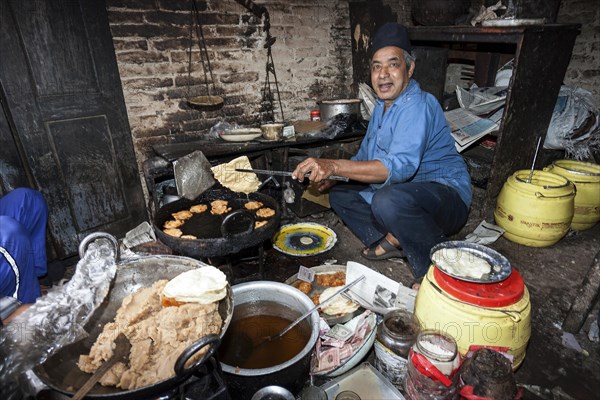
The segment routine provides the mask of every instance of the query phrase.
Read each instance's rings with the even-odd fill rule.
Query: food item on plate
[[[184,234],[183,233],[180,229],[175,228],[173,229],[164,229],[163,232],[168,235],[179,238],[180,237]]]
[[[205,204],[198,204],[190,207],[190,212],[195,213],[201,213],[205,212],[208,208],[209,207]]]
[[[168,301],[174,300],[180,303],[184,303],[189,302],[193,303],[206,304],[218,301],[222,299],[226,296],[227,280],[225,274],[215,267],[210,266],[196,269],[185,272],[170,280],[164,288],[162,297]]]
[[[175,213],[172,213],[172,216],[177,220],[186,220],[192,217],[193,215],[193,213],[187,210],[183,210]]]
[[[118,362],[101,378],[100,383],[106,386],[116,386],[122,389],[131,390],[157,383],[175,376],[174,365],[180,354],[195,341],[208,334],[220,334],[223,322],[218,310],[218,303],[226,294],[227,283],[223,273],[215,268],[209,266],[185,272],[171,280],[159,280],[148,288],[142,288],[127,296],[118,310],[114,321],[106,324],[87,355],[80,355],[78,366],[84,372],[93,373],[113,355],[114,341],[119,333],[125,333],[131,344],[128,363]],[[191,361],[195,362],[206,352],[205,348],[192,357]],[[164,305],[165,293],[168,286],[166,298],[173,300]]]
[[[183,222],[185,221],[176,219],[174,220],[168,220],[164,223],[163,227],[166,229],[175,229],[180,227],[185,223]]]
[[[346,273],[343,271],[340,271],[333,273],[315,274],[315,282],[319,285],[329,287],[341,286],[345,284],[346,278]]]
[[[274,214],[275,216],[275,210],[274,210],[270,208],[266,207],[258,210],[256,213],[257,216],[263,218],[268,218],[273,216]]]
[[[260,185],[260,182],[256,174],[252,173],[239,172],[235,169],[251,169],[253,168],[247,156],[241,156],[227,163],[218,165],[211,168],[215,179],[221,183],[225,187],[235,192],[239,192],[249,194],[257,191]]]
[[[269,222],[265,220],[262,221],[255,221],[255,225],[254,228],[257,229],[267,224]]]
[[[197,238],[197,237],[193,235],[187,234],[188,235],[183,235],[179,238],[191,240],[196,240]]]
[[[228,201],[226,200],[215,200],[211,202],[211,214],[216,215],[221,215],[231,211],[231,207],[228,207]]]
[[[250,201],[246,203],[245,202],[244,207],[248,210],[256,210],[262,207],[263,205],[263,203],[259,201]]]
[[[329,315],[341,315],[354,312],[359,308],[359,305],[339,294],[330,302],[320,309],[322,312]],[[341,288],[335,287],[331,287],[326,289],[320,294],[319,299],[319,304],[323,302],[333,296]]]
[[[481,279],[487,274],[491,273],[492,267],[487,261],[464,249],[456,248],[446,248],[435,251],[432,257],[433,262],[448,273],[458,277]]]
[[[309,294],[312,290],[313,288],[311,283],[309,282],[304,281],[300,281],[294,285],[295,287],[301,291],[306,294]]]
[[[312,296],[311,297],[312,302],[316,305],[317,305],[321,304],[319,302],[320,295],[321,294],[317,293]]]

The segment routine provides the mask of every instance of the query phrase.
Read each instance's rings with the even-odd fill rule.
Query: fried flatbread
[[[263,221],[256,221],[254,227],[256,229],[260,228],[268,223],[269,222],[265,220]]]
[[[274,210],[270,208],[266,207],[258,210],[256,213],[257,216],[263,218],[267,218],[271,217],[275,215],[275,210]]]
[[[231,211],[231,207],[228,207],[228,201],[226,200],[215,200],[211,202],[211,214],[216,215],[221,215]]]
[[[262,207],[263,205],[263,203],[259,201],[251,201],[246,203],[245,202],[244,207],[248,210],[256,210]]]
[[[180,220],[186,220],[192,217],[193,215],[193,213],[187,210],[181,210],[181,211],[174,213],[171,214],[175,219]]]
[[[174,220],[169,220],[164,223],[163,227],[166,229],[173,229],[181,227],[184,223],[184,222],[185,221],[176,219]]]
[[[205,212],[208,208],[209,207],[205,204],[196,204],[198,205],[193,205],[189,210],[190,212],[195,213],[201,213]]]
[[[175,237],[181,237],[183,233],[182,232],[180,229],[176,229],[176,228],[174,229],[164,229],[164,231],[163,232],[168,235]]]

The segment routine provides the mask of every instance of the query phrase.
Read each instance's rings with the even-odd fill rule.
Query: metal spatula
[[[115,343],[115,349],[112,356],[98,368],[83,386],[76,392],[72,398],[72,400],[82,400],[94,386],[108,371],[115,364],[119,361],[124,361],[128,360],[131,347],[131,344],[128,338],[122,333],[117,336]]]
[[[215,180],[211,168],[211,164],[201,151],[194,151],[194,152],[178,159],[173,163],[174,174],[177,190],[179,195],[190,200],[196,199],[201,194],[215,184]]]

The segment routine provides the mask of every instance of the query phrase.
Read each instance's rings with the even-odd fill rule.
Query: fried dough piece
[[[328,287],[341,286],[345,284],[346,278],[346,273],[342,271],[339,271],[334,273],[328,274],[315,274],[315,282],[320,285]]]
[[[271,217],[275,215],[275,210],[267,207],[266,208],[262,208],[257,211],[256,214],[259,217],[263,218],[267,218]]]
[[[176,219],[174,220],[169,220],[164,223],[163,227],[166,229],[173,229],[181,227],[184,223],[184,222],[185,221]]]
[[[248,210],[256,210],[262,207],[263,205],[263,203],[259,201],[251,201],[246,203],[245,202],[244,207]]]
[[[205,204],[196,204],[198,205],[193,205],[189,210],[190,212],[195,213],[201,213],[205,212],[208,208],[209,207]]]
[[[254,227],[256,229],[257,229],[267,224],[269,222],[265,220],[263,221],[256,221]]]
[[[187,210],[183,210],[172,214],[173,217],[178,220],[186,220],[192,217],[193,215],[193,213]]]
[[[312,290],[312,284],[308,282],[302,281],[296,286],[300,291],[301,291],[306,294],[309,294]]]
[[[231,207],[228,207],[228,201],[226,200],[215,200],[211,202],[211,214],[216,215],[221,215],[231,211]]]
[[[197,238],[197,237],[193,235],[189,235],[190,234],[186,235],[182,235],[181,238],[183,239],[187,239],[196,240]]]
[[[318,294],[313,295],[311,298],[312,302],[316,305],[319,305],[320,303],[320,294],[316,293]]]
[[[179,238],[180,237],[182,236],[183,232],[179,229],[164,229],[163,232],[168,235]]]

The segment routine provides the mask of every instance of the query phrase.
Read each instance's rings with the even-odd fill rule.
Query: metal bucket
[[[557,160],[543,170],[560,175],[571,181],[576,186],[576,193],[574,201],[574,216],[570,227],[575,230],[583,230],[591,228],[600,220],[600,165],[592,163],[572,160]]]
[[[319,316],[316,310],[304,321],[309,324],[311,332],[308,342],[298,354],[286,362],[272,367],[251,369],[247,368],[240,368],[221,362],[224,378],[231,396],[236,399],[250,399],[253,393],[266,386],[273,385],[283,386],[296,395],[301,390],[309,375],[311,353],[319,334]],[[310,298],[294,287],[283,283],[268,281],[255,281],[232,286],[235,306],[232,322],[246,315],[239,315],[240,306],[261,302],[272,302],[284,305],[291,313],[288,317],[295,319],[311,309],[314,305]]]
[[[496,224],[505,229],[504,236],[511,241],[531,247],[546,247],[555,244],[568,232],[574,213],[575,188],[572,182],[562,176],[543,171],[534,171],[529,180],[531,170],[519,170],[508,178],[498,196],[494,216]]]
[[[319,103],[320,115],[322,121],[326,122],[332,120],[336,115],[343,114],[349,114],[359,116],[360,114],[360,109],[361,99],[341,99],[339,100],[324,100]]]

